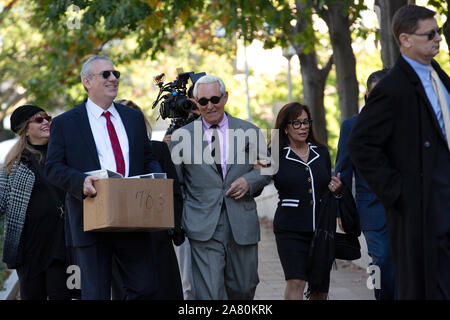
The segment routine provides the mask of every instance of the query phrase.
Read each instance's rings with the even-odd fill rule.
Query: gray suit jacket
[[[260,159],[267,159],[266,147],[264,138],[258,127],[246,121],[235,118],[227,114],[229,126],[229,151],[226,176],[223,180],[215,164],[207,160],[210,155],[210,151],[207,141],[203,139],[203,130],[201,117],[173,133],[171,145],[172,156],[183,191],[184,201],[183,224],[189,238],[200,241],[206,241],[211,238],[215,230],[221,211],[222,204],[224,201],[234,240],[241,245],[256,244],[260,239],[260,231],[254,195],[259,193],[270,181],[271,177],[260,174],[260,170],[254,169],[252,156],[257,154]],[[240,177],[245,178],[249,185],[249,191],[243,198],[236,200],[225,195],[231,184]],[[233,131],[237,129],[242,129],[242,131]]]

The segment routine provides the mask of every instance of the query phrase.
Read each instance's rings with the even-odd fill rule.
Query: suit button
[[[307,167],[304,168],[306,169],[304,170],[309,171],[309,168]]]
[[[424,147],[427,148],[429,148],[431,145],[429,141],[425,141],[424,143]]]
[[[310,200],[310,204],[313,205],[313,200]]]
[[[308,177],[307,181],[308,179],[308,182],[310,182],[312,181],[311,177]]]
[[[311,188],[307,191],[310,193],[312,193],[312,189]]]

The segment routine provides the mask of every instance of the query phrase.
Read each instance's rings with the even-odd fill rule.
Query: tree
[[[308,37],[310,41],[299,41],[292,43],[299,58],[301,69],[304,98],[305,104],[309,106],[314,120],[313,127],[318,139],[324,143],[327,143],[327,137],[324,102],[324,92],[326,80],[333,64],[333,56],[329,56],[328,60],[323,68],[319,68],[317,55],[314,44],[315,42],[314,32],[312,29],[312,13],[311,9],[307,9],[306,3],[300,1],[296,1],[297,15],[297,21],[295,26],[291,32],[294,39],[302,37]]]
[[[408,4],[408,0],[375,0],[375,8],[379,22],[380,27],[379,30],[379,34],[381,45],[381,55],[383,63],[383,68],[391,68],[395,63],[400,53],[398,45],[392,34],[391,29],[391,25],[393,16],[396,11],[401,7]]]
[[[445,37],[448,46],[450,49],[450,14],[448,9],[450,8],[450,0],[442,1],[444,0],[428,0],[429,4],[434,6],[439,14],[442,14],[446,16],[446,20],[442,27],[443,27],[443,33]]]
[[[11,137],[4,128],[3,121],[15,105],[26,98],[30,94],[26,87],[26,83],[32,75],[39,72],[39,67],[35,58],[37,39],[32,37],[31,32],[31,27],[25,22],[23,8],[18,6],[16,1],[9,1],[0,13],[0,29],[1,27],[0,41],[0,141],[4,140]]]
[[[355,61],[351,45],[353,25],[363,7],[362,0],[234,0],[230,1],[220,0],[165,1],[151,0],[117,0],[113,2],[105,0],[92,1],[78,0],[71,2],[80,9],[82,30],[67,30],[65,21],[68,19],[67,8],[69,0],[33,0],[36,4],[35,21],[46,29],[55,29],[66,36],[53,39],[49,44],[54,60],[60,62],[61,70],[67,71],[66,80],[61,80],[64,86],[70,85],[70,80],[76,76],[70,70],[76,70],[77,64],[70,61],[84,59],[86,55],[97,52],[114,52],[112,45],[115,40],[133,36],[137,37],[138,47],[132,50],[134,54],[129,54],[130,50],[125,50],[112,58],[124,62],[147,56],[154,59],[158,53],[166,51],[173,46],[181,35],[191,34],[193,40],[206,50],[227,53],[233,52],[236,36],[248,43],[255,39],[262,39],[267,47],[280,46],[285,47],[291,44],[295,48],[300,59],[304,99],[311,107],[315,121],[314,125],[319,137],[326,141],[323,96],[324,84],[334,62],[336,67],[341,117],[343,119],[357,112],[358,100],[358,89],[355,71]],[[318,60],[315,33],[310,24],[317,13],[327,22],[333,54],[322,61]]]
[[[326,23],[329,29],[330,38],[333,51],[333,58],[336,69],[338,94],[339,98],[339,104],[341,112],[341,122],[358,112],[358,84],[356,76],[356,62],[352,47],[351,26],[350,15],[359,16],[358,11],[366,7],[360,3],[355,4],[351,1],[344,0],[342,1],[313,1],[314,7],[320,16]]]

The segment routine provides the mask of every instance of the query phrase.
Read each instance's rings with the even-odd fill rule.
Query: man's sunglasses
[[[98,74],[93,74],[96,75],[102,75],[104,79],[108,79],[109,78],[111,73],[113,74],[116,79],[119,79],[120,77],[120,72],[116,70],[110,71],[111,70],[108,70],[104,71]]]
[[[419,34],[415,33],[411,33],[414,35],[421,36],[426,36],[428,41],[430,41],[434,39],[437,34],[441,35],[442,33],[442,27],[440,28],[431,30],[429,33]]]
[[[204,97],[198,100],[198,103],[202,106],[206,106],[210,100],[212,104],[216,104],[219,103],[219,102],[223,96],[222,94],[219,98],[219,96],[213,96],[209,99],[205,98]]]
[[[35,122],[39,124],[40,124],[45,120],[47,120],[47,122],[51,122],[52,120],[52,116],[46,115],[44,116],[38,116],[34,118],[29,120],[29,122]]]

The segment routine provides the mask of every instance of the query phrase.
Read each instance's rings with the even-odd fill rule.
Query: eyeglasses
[[[300,129],[303,124],[305,128],[307,128],[311,126],[313,121],[312,119],[306,119],[302,121],[298,120],[296,120],[288,122],[288,124],[291,124],[294,129]]]
[[[92,74],[95,75],[102,75],[104,79],[108,79],[109,78],[111,73],[113,74],[116,79],[119,79],[120,77],[120,72],[116,70],[111,70],[113,71],[107,70],[105,71],[100,72],[102,73],[96,74]]]
[[[213,96],[209,99],[208,99],[204,97],[198,100],[198,103],[203,106],[206,106],[211,100],[211,103],[215,104],[219,103],[219,102],[223,96],[223,93],[220,97],[218,96]]]
[[[441,28],[431,30],[429,33],[422,34],[412,33],[413,35],[422,36],[426,36],[428,41],[430,41],[434,39],[437,34],[441,35],[442,33],[442,27],[439,27]]]
[[[29,124],[31,122],[35,122],[39,124],[40,124],[45,120],[47,120],[47,122],[51,122],[52,120],[52,116],[46,115],[44,116],[38,116],[34,118],[29,120]]]

